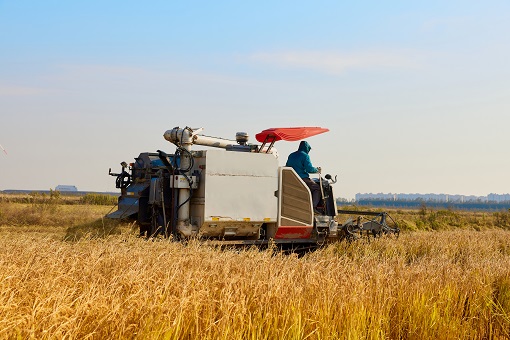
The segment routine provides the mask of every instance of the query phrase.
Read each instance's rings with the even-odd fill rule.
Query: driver
[[[287,161],[286,166],[291,167],[295,170],[297,174],[307,185],[311,191],[313,204],[314,213],[320,213],[317,208],[320,201],[320,187],[317,183],[310,179],[309,174],[312,173],[320,173],[321,169],[320,167],[314,167],[311,162],[309,154],[311,147],[307,141],[301,141],[298,150],[290,154]]]

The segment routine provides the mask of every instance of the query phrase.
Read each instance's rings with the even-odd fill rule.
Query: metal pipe
[[[220,138],[202,135],[194,135],[193,138],[193,144],[195,144],[205,146],[221,148],[225,148],[229,145],[237,145],[237,141]]]
[[[190,206],[189,202],[190,196],[190,188],[180,188],[179,191],[179,198],[178,202],[180,207],[178,211],[178,224],[177,229],[185,236],[191,236],[191,229],[189,216],[190,212]],[[190,129],[180,129],[176,135],[180,137],[180,144],[182,148],[188,152],[181,152],[180,157],[180,169],[187,169],[191,166],[191,161],[189,156],[189,151],[191,151],[192,139],[192,135],[193,131]]]
[[[202,128],[194,129],[188,128],[182,129],[178,127],[168,130],[164,133],[164,138],[168,141],[175,144],[179,145],[184,142],[181,141],[183,134],[187,133],[183,131],[188,131],[191,136],[191,144],[220,148],[226,149],[228,145],[236,145],[239,143],[235,140],[231,140],[217,137],[206,136],[197,134],[204,129]],[[269,147],[265,146],[265,141],[259,148],[259,152],[264,153],[268,153],[273,154],[274,157],[278,158],[278,151],[274,146],[275,138]]]
[[[180,157],[180,169],[187,169],[189,170],[182,173],[189,176],[191,172],[190,166],[191,167],[190,153],[194,133],[193,129],[187,127],[182,129],[177,127],[173,129],[166,131],[164,135],[165,139],[177,145],[187,152],[181,152]],[[179,233],[185,237],[193,236],[193,229],[191,225],[189,216],[190,214],[190,188],[180,188],[178,192],[178,206],[180,207],[177,213],[177,229]],[[175,180],[173,176],[171,180]]]
[[[364,211],[346,210],[340,210],[340,209],[336,211],[339,214],[347,214],[358,215],[375,216],[379,216],[387,213],[385,212],[380,212]]]
[[[222,138],[202,135],[197,134],[203,130],[203,128],[194,129],[188,128],[181,129],[177,126],[175,129],[168,130],[164,133],[164,137],[167,141],[178,144],[182,144],[186,143],[199,145],[213,147],[221,148],[225,148],[229,145],[235,145],[238,143],[234,140],[230,140]]]

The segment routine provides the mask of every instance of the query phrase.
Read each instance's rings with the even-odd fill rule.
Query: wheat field
[[[454,228],[440,231],[410,231],[402,233],[398,239],[387,238],[349,243],[341,242],[302,256],[280,253],[274,249],[223,250],[194,242],[185,245],[164,240],[148,240],[137,238],[129,225],[111,225],[100,218],[110,207],[82,205],[44,208],[31,204],[0,203],[0,338],[12,339],[340,339],[506,339],[510,337],[510,232],[501,228],[463,229]]]

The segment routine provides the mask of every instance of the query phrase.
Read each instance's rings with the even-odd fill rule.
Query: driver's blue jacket
[[[298,150],[290,154],[287,161],[286,166],[291,167],[294,169],[300,178],[309,178],[309,173],[317,173],[318,169],[312,165],[308,152],[312,149],[311,148],[307,141],[301,141]]]

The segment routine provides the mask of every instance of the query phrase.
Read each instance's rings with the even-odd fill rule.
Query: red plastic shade
[[[257,140],[257,141],[263,143],[269,135],[270,139],[268,140],[271,142],[274,136],[275,141],[281,140],[290,141],[297,141],[319,134],[330,131],[326,128],[316,127],[292,127],[290,128],[273,128],[267,129],[255,135]]]

